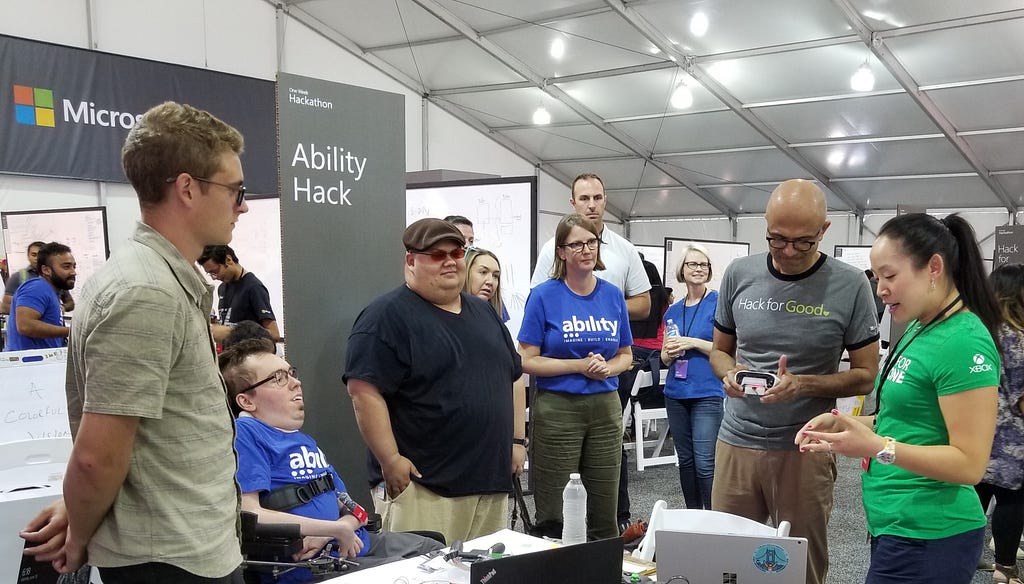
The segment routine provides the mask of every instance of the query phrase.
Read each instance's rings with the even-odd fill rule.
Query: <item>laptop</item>
[[[682,576],[692,584],[804,584],[807,564],[807,538],[783,537],[771,535],[749,535],[660,530],[656,532],[656,558],[658,582],[666,582],[674,576]]]
[[[619,537],[495,559],[474,562],[470,568],[470,584],[564,584],[570,582],[585,582],[589,584],[622,584],[623,540]]]

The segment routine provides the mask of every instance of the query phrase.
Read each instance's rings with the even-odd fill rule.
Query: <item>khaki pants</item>
[[[496,532],[508,526],[508,494],[504,493],[450,497],[441,496],[412,481],[406,489],[394,499],[387,497],[382,484],[372,490],[376,513],[381,514],[383,530],[390,532],[421,530],[437,531],[443,534],[449,544],[457,540],[467,540]]]
[[[808,555],[807,584],[824,584],[828,567],[827,526],[833,503],[833,489],[837,471],[833,456],[821,453],[801,453],[796,450],[764,450],[741,448],[718,441],[716,451],[716,462],[712,496],[712,509],[764,522],[771,518],[774,525],[785,519],[791,523],[790,536],[808,538]]]

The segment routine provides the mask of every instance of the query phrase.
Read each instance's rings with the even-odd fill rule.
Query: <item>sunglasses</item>
[[[443,262],[449,257],[453,260],[459,260],[465,257],[467,249],[459,247],[449,252],[444,250],[437,249],[430,251],[408,251],[410,253],[429,256],[434,261],[439,262]]]

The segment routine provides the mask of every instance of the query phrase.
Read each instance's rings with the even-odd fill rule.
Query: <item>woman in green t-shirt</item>
[[[862,492],[871,543],[871,561],[866,581],[870,584],[905,582],[970,583],[982,550],[986,519],[973,488],[985,472],[994,435],[1000,367],[996,336],[1001,317],[986,277],[973,228],[956,214],[940,220],[925,214],[905,214],[890,220],[882,228],[870,252],[872,269],[879,281],[877,290],[895,322],[907,323],[906,333],[892,346],[876,380],[879,408],[876,416],[849,417],[834,410],[811,419],[795,439],[803,453],[834,453],[863,458]]]

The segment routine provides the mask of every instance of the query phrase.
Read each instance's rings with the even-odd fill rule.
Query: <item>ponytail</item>
[[[981,319],[998,345],[998,328],[1003,318],[990,283],[985,273],[981,254],[974,231],[968,222],[957,214],[951,214],[940,221],[948,228],[957,243],[958,257],[949,259],[953,281],[960,293],[964,304]]]

